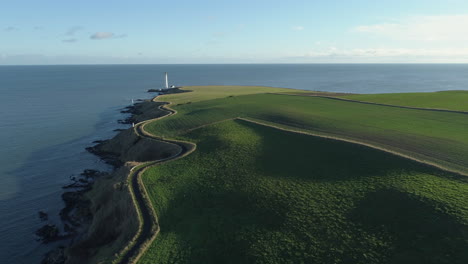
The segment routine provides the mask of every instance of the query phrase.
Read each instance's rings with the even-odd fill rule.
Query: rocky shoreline
[[[96,263],[109,262],[131,239],[138,230],[138,222],[137,213],[132,202],[126,178],[130,170],[129,162],[141,162],[164,158],[178,151],[174,147],[162,142],[158,143],[139,138],[131,127],[127,129],[115,129],[120,132],[111,139],[94,141],[94,145],[85,149],[89,152],[97,156],[103,161],[113,166],[113,172],[109,173],[90,169],[86,169],[78,176],[71,177],[71,183],[61,188],[66,190],[62,195],[65,206],[59,213],[63,226],[64,232],[60,233],[58,226],[49,223],[37,230],[36,234],[43,243],[48,243],[59,240],[69,239],[68,245],[62,245],[47,253],[41,263],[45,264]],[[138,99],[136,104],[125,107],[120,112],[131,116],[117,122],[123,124],[133,124],[166,115],[167,111],[161,110],[159,107],[167,103]],[[174,88],[158,94],[189,92],[178,88]],[[48,215],[40,211],[38,216],[42,219],[47,219]]]
[[[105,162],[113,166],[113,173],[99,171],[91,169],[86,169],[78,176],[74,176],[70,177],[71,183],[62,187],[65,191],[62,196],[65,206],[59,213],[63,228],[63,233],[56,224],[48,223],[37,230],[35,234],[42,243],[49,243],[66,239],[71,241],[66,246],[62,245],[51,251],[46,254],[41,262],[43,264],[75,263],[70,261],[70,249],[77,245],[81,240],[85,238],[86,234],[93,222],[93,216],[97,213],[93,209],[93,204],[97,201],[92,201],[88,194],[93,189],[96,182],[103,178],[112,178],[117,170],[124,165],[125,162],[119,158],[120,150],[112,151],[107,147],[114,139],[93,141],[95,145],[85,149],[95,155]],[[160,104],[145,100],[138,100],[136,104],[124,108],[121,113],[131,114],[131,116],[123,120],[118,120],[119,123],[128,124],[139,122],[143,119],[147,119],[143,110],[149,107],[156,108],[154,104]],[[39,214],[40,221],[48,221],[48,215],[44,212],[40,211]],[[122,134],[131,129],[123,129],[113,138],[117,138]],[[150,116],[154,116],[153,112]]]

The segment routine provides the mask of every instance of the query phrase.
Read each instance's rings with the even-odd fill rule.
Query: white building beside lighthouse
[[[166,72],[164,73],[165,77],[165,79],[164,83],[165,81],[163,88],[160,88],[155,91],[158,91],[160,92],[168,90],[171,88],[177,88],[173,85],[169,86],[168,75],[168,73]]]

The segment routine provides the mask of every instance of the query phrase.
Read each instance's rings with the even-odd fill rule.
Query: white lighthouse
[[[169,88],[168,81],[168,74],[169,73],[165,72],[165,89],[168,89]]]

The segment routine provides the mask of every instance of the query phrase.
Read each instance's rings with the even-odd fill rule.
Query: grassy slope
[[[438,112],[397,108],[340,101],[323,98],[265,94],[253,94],[255,95],[237,96],[175,106],[178,111],[177,115],[150,124],[146,127],[151,133],[170,137],[196,127],[229,118],[241,116],[271,122],[292,128],[357,140],[370,143],[443,165],[464,172],[468,172],[468,120],[467,115],[462,114]]]
[[[283,88],[279,88],[258,86],[189,86],[183,88],[186,90],[190,90],[190,93],[184,93],[172,94],[164,95],[158,98],[162,101],[167,101],[171,102],[176,105],[191,102],[191,103],[201,101],[219,98],[223,98],[229,96],[245,95],[250,94],[267,93],[269,92],[274,93],[289,92],[293,91],[297,93],[301,93],[301,90],[295,90]]]
[[[224,122],[198,129],[179,137],[198,143],[197,151],[183,159],[161,165],[148,170],[143,177],[160,220],[161,232],[139,263],[467,263],[468,215],[468,185],[465,179],[458,179],[413,162],[359,145],[290,133],[237,120]]]
[[[406,93],[384,94],[359,94],[340,96],[340,97],[354,100],[386,104],[404,106],[427,108],[432,108],[453,110],[462,111],[468,111],[468,91],[442,91],[444,92],[426,93]]]

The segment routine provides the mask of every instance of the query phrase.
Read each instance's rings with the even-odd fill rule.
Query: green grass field
[[[161,231],[139,263],[412,263],[468,263],[468,186],[466,178],[454,176],[400,157],[359,145],[287,132],[238,120],[229,120],[183,133],[188,128],[234,115],[247,113],[258,108],[258,118],[264,118],[269,114],[290,125],[297,125],[305,121],[306,128],[328,130],[335,124],[335,130],[350,133],[362,133],[369,131],[385,135],[387,129],[383,118],[393,118],[396,112],[382,113],[381,119],[369,124],[370,130],[359,129],[373,111],[347,106],[348,114],[339,119],[335,119],[343,109],[340,105],[330,106],[334,101],[323,99],[255,95],[236,97],[236,105],[223,99],[176,107],[180,112],[176,116],[158,121],[162,126],[153,126],[153,131],[167,134],[178,132],[178,137],[197,143],[197,150],[187,157],[151,168],[142,176],[159,218]],[[426,133],[442,136],[443,130],[431,132],[422,123],[408,128],[420,137]],[[403,122],[415,122],[411,118],[425,116],[416,112],[414,117],[401,116]],[[391,123],[391,130],[402,131],[408,126]],[[437,115],[429,115],[426,121],[440,122]],[[448,127],[445,132],[455,134],[454,127]],[[460,122],[455,115],[447,123]],[[248,100],[258,103],[256,108],[251,105]],[[288,97],[295,100],[284,104]],[[352,117],[356,112],[365,116]],[[266,103],[273,104],[271,108],[265,108]],[[338,124],[337,120],[343,120],[345,125]],[[289,115],[279,115],[283,110]]]
[[[191,86],[185,87],[183,89],[192,91],[189,93],[184,93],[170,94],[164,95],[158,98],[159,100],[172,102],[174,105],[181,104],[190,103],[208,100],[230,96],[234,96],[251,94],[266,93],[278,93],[295,91],[297,93],[301,93],[301,90],[295,90],[283,88],[279,88],[259,86]]]
[[[464,111],[468,111],[468,91],[442,91],[444,92],[424,93],[406,93],[384,94],[357,94],[342,96],[341,97],[354,100],[394,105],[427,108],[445,109],[449,110]]]
[[[468,172],[468,120],[466,114],[407,109],[349,102],[309,96],[284,95],[280,93],[304,93],[308,92],[262,87],[186,87],[194,92],[162,96],[159,100],[172,102],[177,114],[147,125],[146,130],[156,135],[190,141],[197,144],[197,150],[185,158],[150,168],[142,177],[159,218],[161,232],[138,263],[468,263],[468,178],[447,172],[385,152],[357,144],[284,131],[234,118],[239,117],[286,129],[362,142],[440,165],[464,173]],[[407,94],[395,97],[405,106],[429,107],[459,110],[465,106],[455,101],[455,92],[429,93],[426,101]],[[385,95],[387,101],[377,103],[398,104]],[[369,102],[375,98],[384,95],[369,95]]]
[[[423,160],[439,164],[457,171],[468,172],[468,118],[466,114],[406,109],[357,103],[314,97],[271,94],[254,94],[240,96],[226,97],[187,104],[173,105],[178,114],[150,124],[146,128],[149,132],[166,137],[172,137],[186,132],[194,128],[229,118],[244,117],[293,129],[334,136],[363,142],[408,155]],[[183,96],[190,96],[186,92]]]

